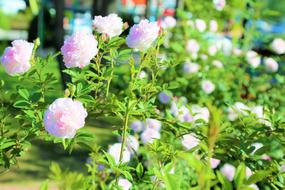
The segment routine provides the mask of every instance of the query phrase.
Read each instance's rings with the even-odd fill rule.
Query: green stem
[[[112,59],[111,63],[111,67],[112,71],[111,69],[111,75],[107,82],[106,96],[107,98],[109,94],[110,84],[112,80],[113,76],[114,66],[113,59]]]
[[[127,102],[127,106],[125,114],[123,129],[122,138],[122,142],[120,151],[119,164],[119,166],[122,162],[124,149],[125,148],[127,131],[128,127],[129,113],[129,102]],[[118,184],[118,179],[119,175],[117,175],[116,178],[116,184]]]

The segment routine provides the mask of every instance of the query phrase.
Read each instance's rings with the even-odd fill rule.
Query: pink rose
[[[126,44],[129,46],[127,47],[133,48],[138,50],[143,51],[147,50],[157,38],[158,37],[160,28],[156,22],[149,22],[148,20],[144,19],[145,20],[141,20],[139,24],[135,24],[135,25],[131,27],[130,31],[126,39]]]
[[[123,26],[123,22],[121,18],[116,14],[111,14],[109,15],[104,17],[100,16],[95,16],[93,23],[94,26],[96,31],[99,33],[105,34],[109,37],[111,38],[115,36],[119,36],[122,32]]]
[[[30,62],[34,45],[35,44],[22,40],[16,40],[12,42],[12,47],[7,47],[4,52],[3,56],[1,58],[2,65],[3,65],[6,71],[9,75],[22,74],[26,72],[30,69],[31,65]]]
[[[44,115],[44,125],[46,130],[51,134],[57,137],[64,138],[73,138],[75,135],[77,130],[81,128],[85,125],[85,118],[87,117],[87,113],[81,102],[74,100],[70,98],[58,98],[51,104],[45,112]]]
[[[61,51],[63,55],[63,60],[67,68],[76,67],[82,68],[90,64],[91,59],[97,55],[98,51],[97,47],[98,43],[94,36],[91,34],[87,33],[83,31],[79,31],[81,32],[77,32],[71,36],[66,39],[63,46],[62,45]]]

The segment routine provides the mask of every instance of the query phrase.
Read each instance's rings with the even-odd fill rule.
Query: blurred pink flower
[[[118,163],[119,165],[120,153],[120,152],[122,144],[120,143],[116,143],[112,145],[111,145],[108,150],[108,152],[114,159],[117,165]],[[125,147],[124,147],[122,159],[122,163],[126,163],[130,161],[131,156],[131,152]]]
[[[213,32],[217,32],[218,28],[218,24],[216,20],[211,20],[209,24],[210,26],[210,31]]]
[[[152,144],[155,139],[160,139],[160,132],[157,130],[150,128],[148,128],[144,130],[140,137],[141,137],[141,141],[145,144],[150,143]]]
[[[135,137],[131,135],[129,135],[126,139],[126,146],[131,153],[137,152],[139,148],[139,143],[136,137]]]
[[[200,46],[198,42],[194,39],[189,39],[191,40],[188,40],[186,44],[186,48],[187,52],[191,54],[192,56],[193,58],[193,56],[196,57],[198,52],[199,52],[200,48]]]
[[[246,176],[247,180],[253,173],[252,170],[248,167],[246,167]]]
[[[224,67],[222,62],[218,60],[213,60],[212,64],[216,67],[219,68],[223,68]]]
[[[259,55],[254,51],[248,51],[246,54],[246,59],[249,64],[254,68],[257,68],[260,64],[261,63],[261,59]]]
[[[132,184],[131,182],[126,179],[124,179],[120,178],[118,181],[118,186],[119,186],[124,190],[129,190],[131,188]]]
[[[158,37],[160,28],[159,27],[156,22],[149,22],[148,20],[144,19],[145,20],[141,20],[139,24],[135,24],[135,25],[131,27],[130,31],[126,39],[126,44],[129,46],[127,47],[133,48],[138,50],[143,51],[147,50],[157,38]]]
[[[211,94],[215,89],[215,84],[214,84],[209,80],[203,80],[201,86],[202,86],[202,90],[207,94]]]
[[[170,16],[166,16],[162,22],[162,28],[168,29],[173,28],[176,26],[176,19],[174,17]]]
[[[198,144],[199,146],[200,140],[195,137],[194,134],[185,134],[187,135],[183,135],[182,140],[181,142],[184,147],[188,150],[190,150],[197,146]]]
[[[109,15],[104,17],[100,16],[95,16],[93,22],[94,27],[97,32],[102,34],[106,34],[107,36],[111,38],[115,36],[119,36],[122,33],[123,29],[123,22],[121,18],[116,14],[112,13],[114,14],[109,14]]]
[[[275,53],[280,54],[284,54],[285,52],[285,42],[284,40],[280,38],[276,38],[276,40],[275,38],[271,44],[271,48]]]
[[[234,177],[235,173],[235,169],[236,170],[234,166],[230,164],[226,164],[220,169],[222,170],[220,170],[223,175],[230,181],[232,181]]]
[[[44,125],[46,130],[51,134],[57,137],[64,138],[73,138],[75,135],[77,130],[85,126],[85,118],[87,117],[87,113],[81,102],[74,100],[70,98],[58,98],[51,104],[45,112],[44,115]]]
[[[210,161],[211,168],[213,168],[213,169],[217,167],[220,163],[221,161],[217,159],[213,158],[211,158]]]
[[[130,127],[132,128],[134,132],[141,132],[144,127],[144,123],[140,121],[134,121],[131,125]]]
[[[183,68],[184,73],[190,74],[197,73],[199,71],[200,67],[201,66],[196,63],[193,63],[188,61],[184,63]]]
[[[266,70],[269,72],[274,72],[278,71],[279,64],[278,66],[278,64],[274,59],[270,58],[265,58],[264,62]]]
[[[90,64],[91,59],[97,55],[98,51],[97,47],[98,43],[94,36],[91,34],[87,33],[83,31],[79,31],[74,34],[66,39],[63,46],[62,45],[61,51],[63,55],[63,60],[67,68],[73,67],[77,67],[82,68]]]
[[[206,121],[204,122],[209,122],[210,114],[210,113],[207,107],[202,107],[198,105],[193,105],[192,104],[191,109],[193,116],[194,121],[198,120],[200,119]]]
[[[155,119],[147,118],[145,124],[145,129],[152,129],[158,131],[160,131],[161,127],[161,123],[160,121]]]
[[[224,9],[222,8],[224,8],[226,4],[226,0],[213,0],[213,3],[216,9],[216,10],[220,11]]]
[[[32,54],[34,44],[23,40],[16,40],[12,42],[12,47],[7,47],[4,52],[3,56],[1,58],[2,65],[3,65],[6,71],[9,75],[22,74],[26,72],[30,69],[31,66],[30,61]]]
[[[196,29],[200,32],[204,32],[205,31],[207,26],[205,21],[202,19],[196,19],[195,21],[195,25]]]
[[[214,45],[210,45],[208,48],[208,54],[212,56],[213,56],[217,53],[219,49],[218,49],[217,45],[213,44]]]

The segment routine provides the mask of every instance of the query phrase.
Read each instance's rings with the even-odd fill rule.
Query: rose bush
[[[96,16],[94,20],[94,34],[79,32],[67,38],[60,50],[67,68],[64,72],[71,76],[71,81],[61,97],[48,96],[48,91],[53,90],[56,81],[53,73],[49,73],[47,68],[59,54],[50,55],[46,58],[35,56],[39,43],[36,39],[33,46],[29,42],[21,41],[22,46],[17,47],[17,41],[12,43],[13,47],[8,48],[0,60],[9,74],[18,74],[19,83],[14,93],[5,91],[5,81],[1,80],[0,166],[7,169],[17,162],[17,158],[27,150],[33,138],[60,143],[68,151],[79,145],[82,149],[86,149],[90,152],[85,173],[74,172],[67,169],[62,170],[55,162],[51,164],[50,180],[56,181],[61,189],[198,189],[285,189],[285,183],[285,135],[285,106],[284,71],[280,54],[284,53],[282,48],[282,39],[278,38],[268,43],[268,48],[277,53],[270,57],[264,57],[252,49],[252,32],[245,33],[240,43],[234,35],[230,41],[220,29],[226,27],[211,18],[203,20],[199,12],[191,17],[187,10],[183,11],[179,9],[177,13],[178,19],[167,17],[161,28],[158,23],[145,20],[131,27],[127,37],[119,36],[126,28],[119,17],[113,13],[106,17]],[[118,120],[113,133],[118,139],[105,150],[94,142],[96,136],[84,130],[86,115],[93,118],[106,117]],[[225,1],[213,1],[212,9],[217,10],[223,17],[223,9],[229,8]],[[29,89],[21,84],[29,80],[34,81]],[[48,189],[48,180],[42,184],[41,189]],[[253,7],[256,3],[249,1]]]

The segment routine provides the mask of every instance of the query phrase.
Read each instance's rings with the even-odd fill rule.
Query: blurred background
[[[0,55],[2,55],[4,49],[15,39],[22,39],[30,41],[30,42],[39,37],[42,42],[38,53],[44,56],[51,52],[58,52],[63,43],[65,37],[79,30],[92,31],[92,21],[95,15],[107,15],[110,13],[116,13],[132,26],[134,23],[138,23],[142,18],[147,18],[152,21],[158,21],[159,23],[167,16],[171,16],[176,17],[176,8],[184,10],[186,3],[190,4],[189,18],[194,17],[207,18],[215,17],[225,23],[224,26],[226,32],[227,24],[231,23],[230,17],[231,9],[227,9],[222,13],[218,13],[212,9],[213,13],[204,9],[207,2],[212,7],[212,0],[104,0],[0,0]],[[61,164],[65,163],[64,167],[76,170],[85,171],[82,167],[86,161],[88,153],[81,150],[76,150],[70,155],[62,150],[62,148],[35,140],[33,148],[26,155],[22,157],[17,168],[13,168],[12,171],[0,176],[0,190],[27,189],[38,189],[40,183],[47,178],[49,167],[51,161],[56,161]],[[285,30],[285,0],[264,0],[260,12],[267,12],[266,16],[261,15],[255,23],[248,19],[244,20],[244,27],[254,24],[260,34],[254,37],[254,48],[265,54],[271,53],[265,48],[266,39],[271,39],[277,36],[284,36]],[[96,121],[89,120],[87,123],[87,128],[97,134],[99,143],[104,146],[107,146],[105,142],[114,140],[112,135],[106,126],[112,126],[112,121],[106,124],[106,120],[97,119]],[[62,72],[64,68],[60,55],[58,61],[52,64],[49,69],[55,73],[58,79],[58,93],[53,96],[62,96],[65,83],[68,79]],[[16,79],[7,75],[2,67],[0,67],[0,77],[5,80],[10,89],[15,88]],[[234,2],[238,0],[233,0],[226,3]],[[240,18],[233,18],[237,20]]]

